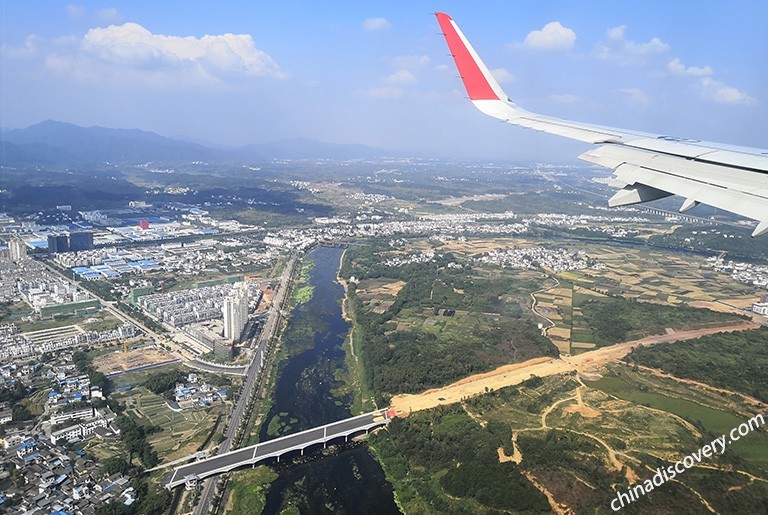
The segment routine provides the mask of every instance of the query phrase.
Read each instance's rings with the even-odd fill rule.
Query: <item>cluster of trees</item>
[[[121,438],[122,442],[129,454],[128,464],[132,463],[132,459],[134,456],[138,457],[146,468],[151,468],[158,464],[159,460],[156,451],[154,451],[147,440],[147,436],[163,429],[159,426],[144,426],[137,423],[132,417],[121,415],[116,418],[116,423],[121,432]]]
[[[764,402],[768,402],[768,329],[762,328],[758,330],[717,334],[671,344],[659,344],[652,347],[636,347],[625,359],[629,362],[660,369],[677,377],[692,379],[750,395]]]
[[[144,383],[145,387],[157,395],[161,395],[174,389],[177,382],[183,382],[187,376],[181,369],[175,369],[170,371],[153,373],[148,376]]]
[[[103,280],[98,280],[94,281],[82,281],[81,284],[86,288],[91,291],[96,295],[101,298],[108,301],[113,301],[117,300],[112,292],[112,285],[109,281]]]
[[[7,386],[0,387],[0,403],[9,404],[14,404],[26,398],[29,393],[28,388],[20,381],[15,381],[13,386]]]
[[[490,329],[480,330],[471,336],[445,337],[422,331],[401,331],[389,332],[383,327],[362,326],[360,337],[362,344],[361,354],[364,361],[366,377],[372,389],[384,395],[400,393],[417,393],[426,389],[443,385],[475,373],[482,372],[515,360],[520,361],[538,356],[557,356],[557,350],[538,331],[532,323],[520,321],[516,324],[498,325]]]
[[[12,307],[13,303],[11,302],[0,302],[0,320],[4,321],[10,317],[12,313],[11,305]]]
[[[597,345],[608,345],[653,334],[663,333],[666,328],[692,327],[700,324],[735,321],[740,320],[739,315],[685,306],[669,306],[644,302],[621,298],[607,298],[586,301],[580,306],[584,317],[593,331]]]
[[[111,384],[108,378],[102,373],[95,369],[92,365],[92,360],[89,354],[83,351],[75,351],[73,354],[73,361],[79,373],[88,375],[91,385],[100,387],[104,395],[109,394],[109,388]]]
[[[730,257],[764,260],[765,256],[765,244],[758,238],[751,238],[751,228],[719,227],[715,230],[712,226],[685,226],[677,228],[672,234],[661,234],[652,236],[649,240],[650,244],[661,247],[676,248],[683,248],[703,252],[718,252],[727,251]],[[727,234],[734,237],[722,237]]]
[[[389,424],[387,432],[376,433],[371,439],[389,474],[399,486],[410,487],[399,483],[409,483],[418,490],[418,494],[440,511],[455,512],[458,506],[449,497],[473,500],[489,508],[517,512],[547,512],[550,508],[545,496],[522,475],[517,464],[511,462],[499,463],[497,449],[511,440],[511,429],[505,424],[490,420],[484,429],[471,419],[460,406],[452,405],[413,414],[406,418],[395,419]],[[463,504],[463,509],[472,508],[473,504]]]
[[[158,485],[149,485],[148,477],[143,474],[143,470],[140,466],[130,463],[124,456],[115,456],[105,459],[100,468],[100,472],[106,475],[111,475],[118,472],[131,478],[131,484],[135,489],[138,501],[129,507],[118,501],[101,505],[95,510],[95,515],[160,515],[166,513],[171,503],[171,493]]]
[[[449,253],[436,263],[419,263],[396,267],[384,267],[372,247],[354,248],[352,261],[345,259],[346,272],[359,278],[386,272],[387,277],[407,283],[397,295],[393,304],[382,314],[367,310],[357,293],[357,286],[351,283],[347,294],[357,323],[356,333],[368,385],[379,394],[379,402],[386,402],[388,395],[400,393],[415,393],[511,362],[542,356],[558,356],[557,348],[546,338],[542,336],[534,324],[524,317],[519,303],[503,300],[504,296],[536,288],[525,280],[516,282],[506,274],[493,280],[471,275],[463,270],[444,268],[445,264],[456,261]],[[420,317],[426,310],[439,312],[446,309],[473,312],[473,327],[459,327],[453,324],[448,331],[409,330],[395,330],[397,319],[412,316]],[[502,313],[502,319],[495,321],[481,313]]]
[[[100,472],[108,476],[118,472],[130,477],[131,484],[134,488],[138,501],[129,507],[117,501],[102,505],[95,510],[96,515],[158,515],[165,514],[171,504],[172,498],[170,492],[155,484],[151,484],[145,469],[153,467],[159,463],[158,456],[147,440],[147,436],[161,430],[161,426],[142,426],[129,416],[124,414],[124,407],[116,401],[111,399],[106,402],[118,416],[115,422],[121,432],[121,442],[124,447],[127,457],[124,453],[108,458],[101,463]],[[140,462],[133,459],[138,457]]]
[[[162,325],[146,315],[141,309],[123,302],[117,302],[116,307],[125,313],[141,321],[141,323],[151,330],[157,333],[162,334],[167,332],[165,328]]]
[[[519,433],[517,443],[527,465],[538,470],[545,470],[550,474],[563,477],[565,482],[577,482],[573,475],[595,487],[582,499],[577,499],[578,506],[574,506],[577,512],[594,512],[596,506],[608,506],[614,494],[615,485],[625,484],[624,471],[617,471],[607,464],[604,448],[591,438],[566,430],[552,429],[546,432]]]
[[[0,403],[12,406],[12,421],[23,421],[30,420],[35,417],[22,402],[30,393],[28,388],[20,381],[16,381],[13,386],[6,386],[0,387]]]

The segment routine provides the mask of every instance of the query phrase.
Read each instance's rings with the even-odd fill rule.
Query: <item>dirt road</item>
[[[429,390],[420,394],[403,394],[392,398],[390,409],[398,416],[406,416],[412,412],[461,401],[464,398],[480,394],[490,390],[518,384],[534,375],[542,377],[573,371],[588,373],[594,373],[609,363],[619,360],[625,356],[636,346],[685,340],[722,332],[752,330],[761,326],[750,322],[740,324],[723,326],[651,336],[641,339],[592,350],[575,356],[555,359],[551,358],[537,358],[521,363],[504,366],[490,372],[471,376],[441,388]]]

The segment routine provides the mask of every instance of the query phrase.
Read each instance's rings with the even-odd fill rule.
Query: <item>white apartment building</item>
[[[249,302],[247,286],[245,282],[237,282],[229,295],[225,300],[222,308],[224,321],[224,340],[234,343],[239,340],[248,321]]]

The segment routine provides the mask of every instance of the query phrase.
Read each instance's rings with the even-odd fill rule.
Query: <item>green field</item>
[[[717,436],[729,433],[731,429],[740,425],[745,419],[724,411],[714,409],[686,399],[672,397],[649,391],[642,391],[635,385],[619,377],[609,376],[593,382],[584,382],[589,386],[603,391],[621,399],[672,413],[692,422],[698,423],[708,431]],[[729,446],[735,453],[754,465],[768,470],[768,433],[764,430],[752,433]]]
[[[213,427],[218,414],[224,414],[230,409],[230,405],[219,402],[214,403],[211,407],[186,409],[179,412],[170,409],[163,398],[141,387],[132,390],[125,398],[127,410],[131,415],[148,424],[163,427],[161,431],[150,436],[149,440],[153,448],[161,458],[161,461],[169,461],[193,453],[205,441]]]
[[[538,508],[533,494],[518,479],[531,477],[557,500],[577,513],[610,513],[609,505],[616,490],[649,478],[655,465],[682,457],[710,440],[710,435],[673,416],[671,409],[704,419],[716,428],[742,422],[737,416],[689,402],[678,403],[661,395],[632,396],[637,389],[612,378],[584,386],[576,375],[565,374],[529,380],[519,386],[504,388],[454,404],[417,412],[389,424],[386,430],[369,437],[406,513],[465,513],[498,510],[527,513]],[[763,479],[765,473],[743,461],[744,454],[725,453],[694,469],[637,502],[627,513],[698,513],[705,507],[701,499],[717,507],[739,506],[744,513],[752,513],[768,499],[768,489],[742,472],[746,470]],[[601,384],[608,390],[626,394],[628,400],[618,400],[594,385]],[[636,404],[656,402],[659,412]],[[498,477],[505,477],[506,489],[496,489]],[[752,441],[751,449],[764,447],[764,443]]]
[[[261,513],[264,507],[266,491],[269,487],[271,482],[278,478],[277,474],[270,468],[266,466],[260,466],[253,469],[238,471],[232,474],[232,480],[231,507],[225,511],[226,515],[249,515]]]

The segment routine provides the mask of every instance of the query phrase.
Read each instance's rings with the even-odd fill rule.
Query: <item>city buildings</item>
[[[224,339],[229,342],[235,343],[239,341],[243,331],[248,321],[249,303],[247,286],[245,282],[238,282],[232,289],[229,295],[225,300],[222,309],[224,321]]]
[[[69,247],[70,251],[77,252],[88,250],[92,250],[94,247],[93,233],[85,231],[73,232],[69,234]]]
[[[79,231],[66,234],[49,234],[47,238],[48,248],[48,253],[53,254],[68,252],[76,252],[94,249],[94,241],[92,232],[84,231]]]
[[[8,242],[10,260],[15,263],[19,263],[25,259],[27,254],[26,244],[22,240],[18,239],[13,239]]]
[[[760,302],[758,303],[753,303],[752,306],[752,312],[765,316],[768,316],[768,302]]]
[[[66,234],[50,234],[47,238],[48,248],[48,252],[52,254],[69,251],[69,243],[68,238]]]

